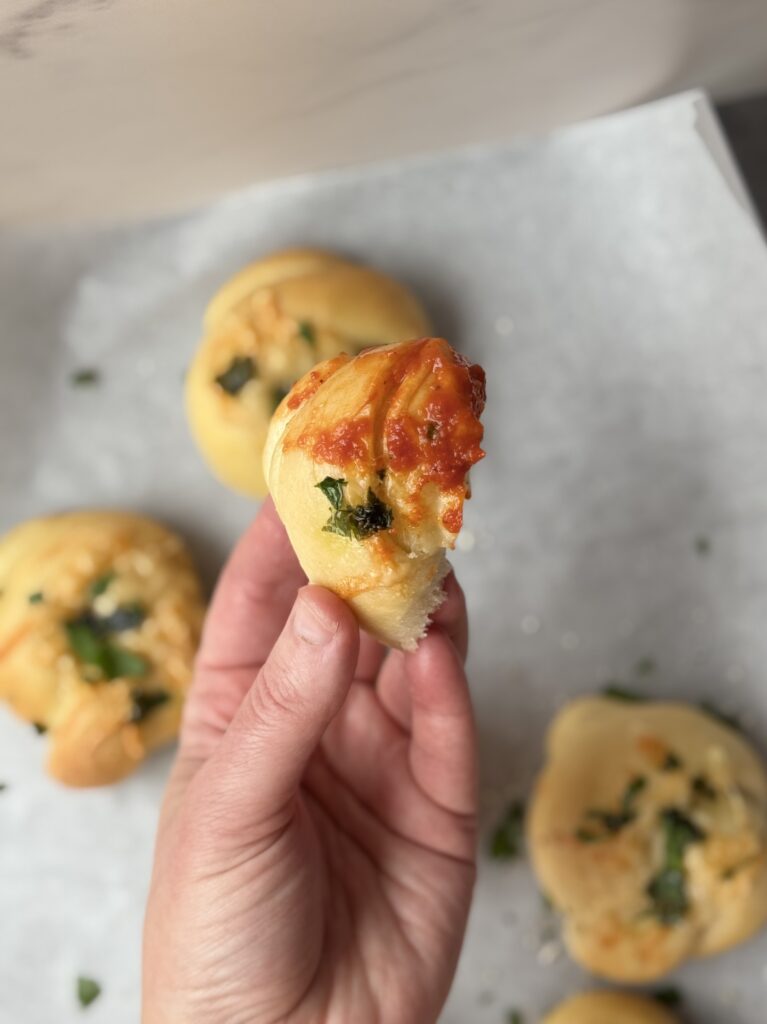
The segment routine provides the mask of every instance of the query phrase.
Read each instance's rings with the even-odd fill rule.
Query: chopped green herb
[[[312,348],[316,349],[317,340],[315,330],[312,324],[307,321],[300,321],[298,324],[298,332],[300,337]]]
[[[519,799],[510,804],[495,829],[491,839],[489,852],[491,857],[498,860],[511,860],[521,855],[524,844],[524,829],[525,807],[524,802]]]
[[[682,1005],[683,999],[681,991],[674,987],[670,986],[659,989],[652,993],[653,999],[665,1006],[672,1007],[678,1007]]]
[[[358,540],[363,540],[375,533],[390,527],[393,521],[393,511],[379,499],[369,487],[366,504],[352,506],[344,502],[344,488],[347,480],[327,477],[316,485],[323,493],[329,502],[333,511],[323,531]]]
[[[686,888],[686,878],[684,864],[684,854],[689,845],[703,841],[706,834],[677,808],[668,808],[661,812],[660,819],[664,831],[665,861],[663,868],[651,879],[647,886],[646,892],[652,903],[652,911],[664,925],[672,925],[677,923],[686,915],[689,905]]]
[[[81,1006],[85,1008],[95,1001],[101,993],[101,985],[93,979],[81,976],[77,978],[77,997]]]
[[[427,425],[426,434],[427,440],[431,441],[434,440],[438,432],[439,426],[436,422],[429,422]]]
[[[575,836],[577,840],[583,843],[593,843],[601,841],[601,840],[606,837],[583,827],[579,827],[575,832]]]
[[[507,1024],[524,1024],[524,1017],[521,1011],[516,1009],[508,1010],[507,1017]]]
[[[164,690],[155,690],[153,691],[133,691],[131,696],[132,700],[130,718],[130,722],[140,722],[150,714],[155,709],[169,702],[171,698],[170,694]]]
[[[110,645],[108,649],[107,669],[105,674],[108,679],[117,678],[142,678],[146,676],[149,670],[149,663],[143,656],[115,645]]]
[[[74,386],[93,386],[99,383],[101,379],[100,371],[94,368],[83,368],[73,372],[70,376],[70,383]]]
[[[647,698],[629,688],[625,687],[621,684],[617,683],[608,683],[602,690],[602,695],[611,699],[628,703],[638,703],[645,702]]]
[[[583,841],[598,841],[611,835],[615,835],[636,818],[636,801],[647,785],[647,779],[643,776],[635,776],[628,784],[622,796],[619,811],[607,811],[599,809],[592,809],[587,811],[587,817],[599,823],[604,831],[600,834],[586,827],[585,832],[589,834],[590,838],[586,839],[581,835],[575,834]]]
[[[328,476],[314,486],[320,489],[330,503],[333,509],[340,510],[343,504],[344,498],[344,488],[347,482],[345,479],[335,479]]]
[[[682,761],[674,752],[670,751],[666,756],[661,766],[661,770],[665,772],[673,772],[679,770],[682,766]]]
[[[112,642],[104,634],[91,614],[86,612],[83,616],[64,624],[72,648],[78,659],[86,665],[96,666],[106,680],[121,678],[143,678],[149,670],[149,663],[143,656],[120,647]]]
[[[0,792],[6,791],[8,787],[7,783],[1,782],[0,783]]]
[[[246,356],[236,356],[226,370],[215,378],[215,382],[227,393],[234,396],[238,394],[250,380],[256,376],[256,368],[253,358]]]
[[[653,674],[657,668],[657,664],[653,658],[644,656],[637,662],[635,670],[638,675],[645,676]]]
[[[95,617],[96,628],[104,632],[122,632],[138,628],[146,617],[146,612],[143,606],[137,602],[134,602],[119,606],[109,615]]]
[[[643,776],[635,776],[628,784],[624,793],[622,800],[621,810],[624,815],[633,814],[635,801],[639,795],[643,792],[647,785],[647,779]]]
[[[699,704],[700,709],[719,721],[723,724],[738,732],[743,732],[741,721],[734,715],[724,712],[712,702],[707,700],[701,700]]]
[[[701,799],[712,800],[717,799],[718,794],[705,775],[701,774],[693,778],[691,784],[693,794]]]
[[[29,604],[38,604],[43,602],[44,598],[43,592],[39,591],[33,593],[29,595],[28,600]]]
[[[289,393],[289,389],[278,385],[271,388],[271,395],[273,411],[276,410],[282,401]]]
[[[115,571],[110,571],[99,577],[91,583],[88,593],[92,600],[104,594],[116,577]]]
[[[706,535],[702,535],[695,538],[695,550],[698,555],[705,556],[710,553],[712,546],[710,539]]]
[[[44,735],[47,731],[47,727],[45,724],[37,722],[32,722],[32,725],[37,735]]]

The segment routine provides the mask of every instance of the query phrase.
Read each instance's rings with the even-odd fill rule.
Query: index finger
[[[197,664],[198,670],[211,671],[248,669],[255,672],[265,661],[284,625],[299,589],[307,582],[272,502],[269,497],[263,504],[256,518],[235,547],[218,581],[206,620]]]

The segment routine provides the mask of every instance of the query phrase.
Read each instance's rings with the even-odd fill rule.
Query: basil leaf
[[[129,721],[137,723],[141,721],[157,708],[167,703],[171,700],[171,696],[166,690],[142,691],[136,691],[134,690],[131,695],[132,701],[130,717]]]
[[[708,800],[716,800],[718,795],[716,791],[705,775],[701,774],[693,778],[691,784],[693,794],[698,797]]]
[[[636,776],[629,781],[622,797],[618,811],[595,809],[591,809],[586,812],[587,818],[599,823],[603,830],[601,834],[587,827],[576,830],[576,837],[582,842],[596,842],[616,834],[636,818],[636,801],[647,785],[647,779],[643,776]]]
[[[38,592],[31,593],[28,597],[28,603],[33,605],[38,604],[43,602],[44,596],[42,592],[38,591]]]
[[[80,387],[85,386],[93,386],[99,383],[101,379],[101,374],[96,368],[83,368],[73,372],[70,376],[70,383],[74,386]]]
[[[664,832],[665,858],[664,866],[648,883],[646,892],[651,901],[651,910],[664,925],[672,925],[678,923],[685,915],[690,908],[686,888],[686,874],[684,866],[684,854],[689,845],[703,841],[706,834],[681,811],[675,808],[668,808],[661,812],[660,820]]]
[[[143,678],[149,673],[149,662],[141,655],[115,645],[107,644],[106,672],[107,679],[124,678]]]
[[[89,612],[85,612],[81,617],[64,624],[72,648],[78,659],[86,665],[95,665],[107,681],[119,678],[141,678],[149,672],[149,663],[143,656],[120,647],[112,642],[103,634],[101,622]]]
[[[345,479],[335,479],[328,476],[314,486],[320,489],[330,503],[333,509],[340,510],[343,504],[344,498],[344,488],[347,482]]]
[[[116,574],[113,570],[104,574],[92,582],[88,592],[91,599],[94,599],[100,596],[105,592],[116,577]]]
[[[256,369],[254,361],[251,357],[236,356],[232,361],[227,369],[215,378],[215,382],[227,393],[234,396],[238,394],[248,382],[256,376]]]
[[[639,703],[646,702],[647,698],[632,690],[617,683],[608,683],[601,691],[603,696],[618,701],[629,703]]]
[[[661,766],[661,771],[666,772],[673,772],[679,770],[682,766],[682,761],[673,751],[669,751],[666,756]]]
[[[101,993],[101,986],[93,979],[81,976],[77,978],[77,997],[81,1006],[85,1008],[95,1001]]]
[[[517,800],[510,804],[496,827],[491,839],[489,851],[491,858],[498,860],[511,860],[521,855],[524,845],[524,828],[525,806],[523,801]]]
[[[670,1007],[679,1007],[683,1002],[682,994],[679,989],[670,986],[659,989],[652,993],[653,999],[663,1005]]]
[[[375,533],[390,527],[393,521],[393,511],[369,487],[366,503],[354,506],[344,503],[344,490],[347,480],[327,477],[316,485],[323,493],[328,500],[333,510],[329,519],[322,531],[358,540],[363,540]]]
[[[90,621],[88,616],[84,616],[78,619],[65,623],[65,627],[70,645],[79,660],[87,664],[94,664],[101,667],[104,659],[105,640]]]
[[[135,602],[119,606],[110,614],[106,616],[97,616],[97,628],[105,632],[121,632],[138,628],[147,616],[142,604]]]
[[[313,325],[307,321],[300,321],[298,325],[298,332],[300,336],[311,348],[316,349],[317,343],[316,334]]]

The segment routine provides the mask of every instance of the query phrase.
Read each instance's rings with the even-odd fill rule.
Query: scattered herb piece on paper
[[[91,978],[81,976],[77,978],[77,997],[81,1007],[85,1008],[92,1004],[101,994],[101,987],[99,983]]]
[[[496,827],[491,838],[489,851],[492,858],[499,860],[511,860],[521,855],[524,847],[524,833],[525,803],[520,800],[514,800],[506,810]]]
[[[618,701],[629,703],[639,703],[646,702],[647,698],[635,691],[617,682],[610,682],[604,686],[601,692],[603,696]]]
[[[87,367],[73,371],[70,377],[70,383],[76,387],[88,387],[97,385],[101,380],[101,372],[95,368]]]
[[[700,556],[704,557],[711,553],[712,545],[710,539],[704,535],[699,535],[695,540],[694,545],[696,553]]]

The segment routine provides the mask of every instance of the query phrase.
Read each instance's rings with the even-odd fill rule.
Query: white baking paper
[[[544,139],[256,187],[182,219],[97,234],[0,239],[0,527],[39,513],[81,505],[117,504],[161,516],[187,534],[209,579],[254,508],[222,490],[205,471],[187,435],[181,401],[183,373],[197,340],[202,309],[214,288],[243,262],[280,245],[306,243],[339,249],[403,278],[425,299],[442,333],[488,370],[487,459],[477,467],[456,568],[468,592],[474,634],[470,668],[481,738],[484,837],[507,797],[525,794],[540,763],[545,725],[564,699],[615,678],[634,684],[638,660],[651,657],[658,669],[638,682],[653,694],[710,698],[741,715],[765,752],[767,741],[767,253],[704,97],[690,94],[579,126]],[[74,996],[74,977],[84,973],[100,980],[104,994],[87,1012],[90,1024],[134,1024],[138,1020],[140,931],[157,810],[170,755],[161,755],[123,785],[92,792],[65,791],[41,773],[45,741],[3,711],[0,721],[0,856],[0,1021],[4,1024],[68,1024],[82,1018]],[[525,862],[496,865],[483,856],[468,940],[443,1024],[504,1024],[508,1009],[520,1008],[529,1022],[588,979],[566,959]],[[696,1024],[759,1024],[767,996],[767,933],[732,954],[680,970],[676,978]],[[73,390],[68,375],[82,365],[101,368],[101,387]],[[695,550],[702,536],[711,543],[708,555]]]

